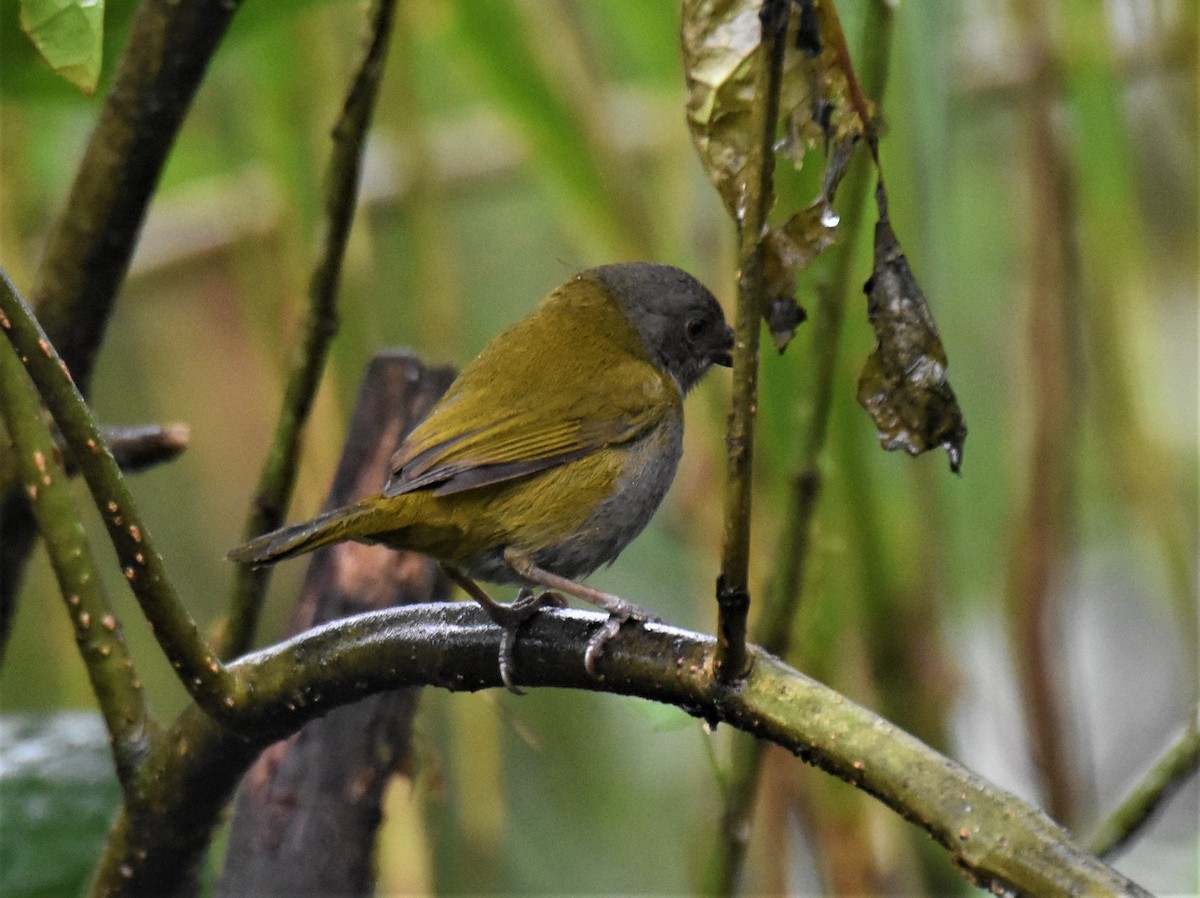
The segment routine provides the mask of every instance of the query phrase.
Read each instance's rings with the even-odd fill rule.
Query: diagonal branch
[[[134,16],[127,42],[98,122],[90,138],[63,211],[49,240],[32,299],[50,340],[57,347],[82,393],[88,394],[94,360],[164,163],[209,63],[242,0],[143,0]]]
[[[242,0],[143,0],[133,18],[128,39],[98,122],[88,141],[63,211],[49,237],[32,298],[52,344],[58,347],[82,394],[88,394],[92,367],[163,165],[209,63]],[[24,568],[33,540],[29,511],[19,493],[7,489],[0,496],[0,658],[6,644]]]
[[[0,328],[11,343],[63,435],[105,523],[125,577],[167,657],[194,699],[210,713],[223,716],[236,700],[236,681],[208,648],[167,575],[164,564],[139,513],[119,467],[87,405],[58,354],[3,269],[0,269]]]
[[[1155,812],[1200,766],[1200,709],[1194,710],[1186,729],[1154,764],[1143,778],[1101,824],[1086,845],[1099,857],[1108,857],[1117,852],[1139,833],[1152,818]]]
[[[711,676],[713,638],[657,624],[626,630],[609,644],[601,661],[603,680],[588,675],[582,661],[586,644],[604,622],[603,614],[557,610],[540,613],[529,621],[514,649],[522,685],[601,690],[673,704],[713,724],[724,722],[786,748],[808,762],[869,793],[925,831],[946,848],[954,865],[975,883],[1002,894],[1148,896],[1144,890],[1074,844],[1066,833],[1042,812],[990,784],[883,719],[756,648],[749,649],[750,669],[739,683],[725,684]],[[164,748],[148,758],[146,775],[162,787],[158,817],[147,821],[128,808],[114,826],[97,880],[96,893],[125,894],[172,891],[197,861],[172,840],[178,821],[185,820],[190,845],[214,827],[222,803],[258,751],[316,717],[376,691],[416,685],[436,685],[460,692],[501,686],[495,659],[501,634],[478,607],[468,603],[437,603],[380,611],[336,621],[234,662],[231,667],[249,686],[239,714],[239,738],[192,707],[172,730],[170,741],[189,745],[186,755]]]
[[[13,442],[18,474],[44,542],[68,612],[94,694],[107,726],[118,780],[126,792],[130,788],[136,768],[157,731],[123,635],[122,629],[108,598],[70,490],[69,483],[35,393],[11,345],[0,343],[0,414]]]

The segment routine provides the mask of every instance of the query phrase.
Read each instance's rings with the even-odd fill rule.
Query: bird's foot
[[[543,607],[565,607],[566,601],[561,594],[548,590],[537,593],[527,587],[520,590],[517,597],[512,603],[506,604],[495,601],[467,575],[455,568],[442,565],[448,576],[462,587],[483,609],[487,615],[502,631],[499,653],[499,665],[502,682],[509,691],[521,696],[525,692],[515,685],[514,676],[516,668],[514,652],[517,637],[521,627]]]
[[[609,617],[602,626],[589,640],[584,657],[585,670],[595,679],[602,679],[596,668],[596,664],[603,652],[606,643],[618,633],[622,624],[628,621],[653,622],[660,620],[657,615],[624,599],[550,572],[536,565],[527,554],[511,546],[504,550],[505,561],[522,578],[554,590],[563,592],[588,602],[609,613]]]
[[[514,652],[517,637],[522,626],[543,607],[563,608],[567,602],[561,594],[548,590],[536,593],[528,588],[522,588],[513,602],[507,605],[496,603],[490,609],[485,605],[485,610],[502,631],[499,653],[499,664],[501,678],[508,691],[522,696],[525,692],[515,685],[513,678],[516,668]]]
[[[589,640],[584,655],[584,666],[589,675],[596,679],[602,679],[595,666],[609,640],[617,635],[622,625],[629,621],[642,622],[656,622],[661,619],[654,613],[615,596],[607,595],[608,602],[604,607],[609,613],[608,618]]]

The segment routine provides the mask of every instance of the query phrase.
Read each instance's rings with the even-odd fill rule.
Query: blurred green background
[[[915,459],[879,451],[871,422],[854,401],[857,372],[874,343],[858,287],[870,273],[869,228],[862,229],[854,257],[821,500],[796,638],[798,665],[1022,796],[1045,803],[1045,781],[1034,768],[1017,669],[1025,656],[1017,603],[1041,508],[1059,524],[1047,583],[1056,738],[1076,777],[1063,823],[1084,836],[1180,728],[1197,699],[1197,8],[1193,0],[1062,0],[1049,4],[909,1],[895,8],[882,149],[894,225],[938,320],[969,431],[962,477],[952,477],[940,452]],[[642,257],[689,268],[733,311],[736,234],[697,160],[685,124],[677,4],[642,0],[407,0],[401,3],[341,289],[342,325],[308,435],[293,520],[316,512],[327,489],[363,365],[381,347],[412,346],[428,361],[464,363],[493,334],[580,267]],[[133,489],[194,615],[211,628],[221,619],[232,572],[228,564],[280,401],[282,371],[304,302],[329,136],[363,33],[362,3],[245,3],[200,92],[164,175],[98,365],[92,401],[104,423],[187,421],[193,442],[181,460],[133,479]],[[551,691],[460,696],[429,690],[420,715],[415,781],[396,782],[380,847],[381,894],[441,892],[679,893],[696,887],[715,847],[732,734],[711,734],[681,712],[614,697]],[[954,882],[914,863],[914,830],[863,796],[786,756],[769,754],[746,880],[749,892],[863,890]],[[26,292],[101,101],[134,4],[108,0],[101,93],[86,99],[50,72],[18,33],[15,3],[0,6],[0,261]],[[714,623],[728,377],[714,376],[689,398],[686,454],[674,489],[649,530],[593,583],[659,610],[667,621],[710,633]],[[772,580],[811,388],[811,327],[782,355],[764,356],[753,569],[759,595]],[[0,688],[4,713],[91,708],[88,684],[46,563],[40,555],[27,579]],[[1198,791],[1193,781],[1117,866],[1156,893],[1195,891]],[[155,709],[168,715],[186,702],[113,566],[111,584]],[[1038,493],[1040,359],[1061,361],[1058,397],[1069,425],[1048,450],[1069,469],[1065,494]],[[278,570],[261,640],[279,635],[303,565]],[[862,29],[868,0],[836,4],[856,56],[880,41]],[[1038,263],[1047,235],[1060,235],[1072,261],[1061,281],[1045,283]],[[801,304],[835,285],[825,256],[802,277]],[[1066,309],[1071,333],[1057,344],[1036,324],[1046,307]],[[1036,110],[1049,111],[1055,158],[1037,138]],[[22,815],[5,801],[2,841],[22,833]],[[73,841],[84,858],[97,849],[83,837]]]

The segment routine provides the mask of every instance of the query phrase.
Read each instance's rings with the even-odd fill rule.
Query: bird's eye
[[[694,340],[700,336],[707,328],[708,323],[705,319],[699,318],[694,318],[687,321],[686,326],[686,331],[689,338]]]

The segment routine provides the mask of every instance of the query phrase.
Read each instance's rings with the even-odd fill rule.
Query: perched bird
[[[564,604],[558,593],[572,594],[609,612],[609,620],[590,642],[584,659],[590,674],[605,643],[625,621],[653,619],[649,612],[577,581],[613,560],[649,522],[672,482],[682,450],[684,395],[714,363],[730,367],[733,335],[713,294],[686,272],[664,264],[612,264],[583,271],[551,292],[532,313],[491,340],[398,448],[391,462],[392,474],[381,493],[254,539],[228,553],[231,560],[262,566],[342,540],[382,544],[431,556],[506,631],[501,650],[501,674],[513,690],[511,651],[519,625],[544,604]],[[539,595],[525,588],[510,606],[494,602],[474,579],[545,588]]]

